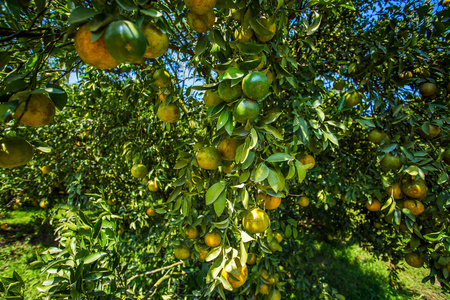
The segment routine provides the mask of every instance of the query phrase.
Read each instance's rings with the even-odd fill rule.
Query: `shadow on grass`
[[[314,258],[317,265],[324,270],[325,277],[324,281],[334,288],[347,299],[362,299],[366,300],[373,299],[426,299],[415,293],[400,286],[394,288],[389,285],[389,280],[387,276],[386,266],[368,254],[364,255],[358,255],[355,249],[346,245],[336,242],[321,243],[318,252]]]

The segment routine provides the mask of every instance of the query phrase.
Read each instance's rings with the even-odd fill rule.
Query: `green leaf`
[[[199,56],[204,53],[207,48],[208,43],[208,39],[206,35],[203,35],[199,37],[196,45],[194,50],[195,54],[195,56]]]
[[[141,9],[140,12],[142,12],[144,14],[154,18],[159,18],[163,16],[164,15],[160,12],[154,9]]]
[[[206,193],[205,199],[206,201],[206,205],[212,204],[222,193],[224,190],[226,186],[226,182],[218,182],[211,186]]]
[[[225,229],[229,226],[230,222],[230,219],[228,218],[220,222],[213,222],[213,224],[216,228],[221,229]]]
[[[233,68],[228,68],[223,75],[223,79],[226,80],[237,79],[242,78],[245,74],[240,70],[238,68],[232,67]]]
[[[68,23],[74,24],[77,23],[82,23],[87,21],[92,17],[98,13],[94,10],[89,8],[81,7],[77,7],[79,8],[74,9],[70,15],[68,19]]]
[[[254,55],[258,54],[263,51],[266,46],[264,45],[257,44],[251,43],[240,43],[236,45],[236,46],[242,54],[247,55]]]
[[[227,49],[226,48],[226,43],[221,33],[217,30],[214,30],[210,32],[210,38],[212,38],[212,42],[216,44],[223,50]]]
[[[324,131],[323,133],[325,138],[328,140],[329,140],[334,144],[338,146],[339,146],[339,143],[337,139],[334,134],[330,132],[326,132]]]
[[[389,144],[387,145],[386,145],[380,148],[381,151],[384,152],[391,152],[396,149],[397,145],[398,144]]]
[[[303,165],[300,161],[296,160],[295,159],[295,164],[297,171],[298,177],[300,184],[305,179],[307,171],[307,166],[309,165]]]
[[[256,18],[251,18],[249,21],[249,23],[251,27],[254,31],[260,35],[265,36],[272,36],[275,34],[269,30],[262,25]]]
[[[230,116],[230,112],[226,109],[224,109],[221,113],[217,122],[217,126],[216,131],[218,131],[227,123]]]
[[[257,168],[255,172],[255,177],[254,181],[255,183],[260,182],[266,179],[269,175],[269,168],[263,163],[261,163]]]
[[[220,217],[223,212],[225,208],[226,202],[226,191],[222,191],[218,198],[214,201],[214,209],[216,213],[217,217]]]
[[[307,31],[307,35],[311,35],[315,33],[319,28],[321,23],[322,16],[316,11],[314,11],[313,16],[313,21],[310,26],[309,26]]]
[[[98,253],[93,253],[84,258],[84,264],[89,264],[94,262],[98,260],[107,255],[107,253],[105,252],[96,252]]]
[[[277,74],[279,74],[285,77],[293,77],[293,75],[289,72],[282,66],[278,64],[274,64],[274,66],[276,70]]]
[[[138,8],[132,1],[128,0],[115,0],[120,7],[125,10],[130,11],[137,10]]]
[[[58,85],[50,84],[48,84],[46,89],[49,94],[50,97],[54,103],[56,107],[60,110],[62,110],[65,106],[67,104],[68,96],[64,89]]]
[[[175,163],[174,169],[180,169],[184,167],[189,164],[190,160],[185,158],[180,158],[182,159],[177,160],[176,165]]]
[[[268,180],[269,184],[274,191],[277,192],[280,190],[280,180],[277,173],[271,169],[269,167],[269,171]]]
[[[277,162],[290,161],[294,159],[289,154],[283,153],[276,153],[270,156],[265,160],[268,162]]]
[[[273,135],[273,136],[279,140],[283,140],[283,137],[282,132],[281,132],[277,129],[274,127],[270,125],[264,125],[260,128],[262,129]]]
[[[440,240],[443,236],[444,238],[444,232],[433,232],[435,233],[430,233],[422,236],[424,237],[424,238],[430,241],[434,242]]]

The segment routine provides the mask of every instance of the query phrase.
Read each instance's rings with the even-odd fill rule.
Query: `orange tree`
[[[406,264],[431,270],[425,280],[440,282],[444,290],[449,289],[450,260],[448,230],[448,102],[449,85],[448,58],[449,10],[435,1],[351,1],[124,1],[72,1],[68,3],[42,1],[4,1],[2,5],[1,74],[2,149],[0,159],[23,155],[22,151],[8,150],[7,137],[18,136],[30,142],[34,149],[33,160],[21,161],[22,166],[2,168],[1,207],[4,212],[26,203],[48,209],[59,246],[47,250],[34,264],[50,275],[40,288],[44,298],[135,299],[154,297],[260,299],[341,297],[323,282],[323,273],[312,263],[316,248],[315,240],[323,238],[355,241],[391,263],[392,279],[397,279],[397,270]],[[51,99],[58,112],[52,121],[33,126],[23,121],[26,113],[34,113],[34,95]],[[20,296],[20,274],[0,284],[0,294]],[[46,119],[53,114],[39,108],[33,117]],[[69,75],[78,76],[75,83],[69,81]]]

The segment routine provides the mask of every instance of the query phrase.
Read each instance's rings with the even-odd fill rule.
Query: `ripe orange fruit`
[[[233,168],[235,164],[234,161],[232,164],[227,166],[228,165],[224,165],[223,168],[223,172],[227,174],[231,174],[233,170]]]
[[[216,247],[220,245],[222,240],[221,236],[216,232],[208,232],[205,236],[204,238],[205,242],[206,245],[212,248]]]
[[[55,106],[52,100],[47,96],[43,94],[32,94],[27,104],[28,93],[17,93],[11,97],[9,101],[13,101],[18,100],[19,104],[14,114],[14,119],[19,121],[21,124],[33,127],[40,127],[44,126],[48,124],[54,119],[56,111],[55,110]]]
[[[145,177],[145,176],[148,172],[147,168],[146,166],[142,164],[137,164],[139,165],[134,165],[131,169],[131,174],[136,178],[141,178]]]
[[[169,46],[169,39],[166,33],[162,32],[154,23],[149,23],[142,27],[142,31],[147,40],[148,44],[144,57],[149,58],[156,58],[164,54],[167,50]]]
[[[420,88],[420,94],[427,97],[432,96],[436,93],[436,90],[437,88],[435,84],[427,82],[427,83],[422,84]]]
[[[270,195],[266,195],[263,199],[264,199],[264,202],[260,205],[263,207],[268,210],[273,210],[277,208],[278,208],[281,203],[281,198],[279,197],[275,197]]]
[[[157,215],[156,211],[152,208],[148,208],[146,211],[146,214],[150,217],[156,216]]]
[[[48,208],[50,204],[48,200],[42,200],[41,202],[40,200],[39,206],[44,209]]]
[[[406,181],[401,187],[403,192],[409,197],[419,199],[423,197],[427,194],[428,189],[424,180],[423,179],[419,179],[411,182]]]
[[[279,290],[277,290],[275,289],[271,291],[268,297],[268,299],[273,300],[281,300],[281,294]]]
[[[212,147],[207,147],[202,149],[197,153],[196,158],[198,164],[200,168],[208,170],[214,170],[218,168],[222,163],[222,159],[220,154],[218,150],[216,148]]]
[[[439,127],[435,125],[431,124],[429,126],[430,129],[428,134],[427,134],[423,131],[421,127],[419,128],[418,132],[421,137],[428,139],[432,139],[439,135],[441,131]]]
[[[274,235],[275,239],[279,242],[277,243],[281,243],[282,239],[283,241],[283,237],[279,232],[275,232]]]
[[[116,67],[120,62],[113,58],[109,52],[106,47],[104,34],[98,39],[94,42],[92,42],[92,37],[91,32],[87,30],[87,24],[84,24],[77,32],[74,41],[76,51],[82,60],[87,64],[93,67],[101,69],[111,69]]]
[[[197,228],[191,225],[186,225],[184,228],[184,232],[187,238],[190,239],[196,239],[198,238],[200,233],[199,232]]]
[[[245,230],[250,233],[261,233],[265,231],[268,227],[269,225],[269,218],[266,212],[259,208],[255,208],[248,210],[244,215],[243,220],[242,218],[242,223]]]
[[[205,261],[208,254],[209,254],[209,250],[207,250],[206,246],[202,245],[200,246],[199,247],[199,259],[203,261]]]
[[[243,285],[246,281],[248,276],[248,270],[246,265],[242,266],[241,265],[239,258],[235,258],[235,260],[237,267],[238,275],[232,273],[228,273],[225,269],[222,269],[221,273],[227,280],[233,288],[238,288]]]
[[[273,33],[274,34],[268,35],[261,35],[256,32],[255,33],[255,34],[259,41],[263,42],[264,43],[269,41],[274,37],[276,30],[276,26],[275,22],[272,22],[271,24],[270,20],[264,17],[262,17],[258,20],[261,25]]]
[[[191,11],[188,13],[187,18],[187,22],[190,27],[194,30],[199,33],[204,33],[209,31],[213,26],[215,22],[215,15],[213,9],[205,14],[201,15],[196,14]]]
[[[260,113],[260,109],[258,103],[255,101],[247,99],[243,99],[237,103],[233,111],[233,115],[236,121],[240,123],[244,124],[248,121],[252,122],[254,120],[258,117]]]
[[[158,118],[162,121],[168,123],[174,123],[178,121],[179,120],[181,116],[181,112],[177,105],[175,103],[171,102],[170,104],[166,105],[165,103],[161,103],[158,108],[157,113]]]
[[[375,199],[371,202],[373,203],[371,205],[368,200],[366,203],[366,207],[369,211],[373,211],[375,212],[380,210],[381,209],[381,205],[380,201],[379,201]]]
[[[315,165],[315,160],[313,156],[309,155],[303,155],[305,156],[301,157],[300,162],[304,165],[312,164],[309,168],[308,166],[308,170],[312,169]]]
[[[269,294],[270,288],[271,287],[267,284],[263,283],[264,284],[261,284],[259,291],[260,294],[265,295]]]
[[[24,139],[20,137],[6,137],[0,140],[0,168],[11,168],[27,164],[31,160],[33,156],[33,148],[29,142]]]
[[[187,8],[194,13],[198,15],[203,15],[214,9],[216,2],[216,0],[184,0],[184,2]]]
[[[106,47],[111,56],[119,62],[132,63],[137,63],[143,58],[146,52],[147,44],[146,38],[141,29],[132,22],[125,20],[118,20],[110,23],[104,34]]]
[[[361,94],[355,91],[354,92],[345,94],[345,101],[344,103],[346,107],[352,107],[360,103],[361,101]]]
[[[153,192],[155,192],[159,190],[159,188],[157,183],[154,179],[152,182],[151,180],[148,184],[148,189]]]
[[[154,84],[160,88],[167,86],[171,81],[171,77],[169,72],[163,69],[159,69],[155,71],[153,75],[153,84]]]
[[[389,153],[387,153],[381,161],[380,163],[382,168],[386,170],[394,170],[400,168],[402,164],[401,159],[399,156],[395,156]]]
[[[51,172],[53,168],[49,166],[44,166],[40,168],[42,169],[41,170],[43,174],[47,174],[51,173]]]
[[[242,81],[242,90],[245,96],[251,99],[256,101],[260,100],[266,96],[269,90],[269,81],[267,77],[264,73],[257,71],[250,73],[246,75]]]
[[[386,191],[389,196],[391,196],[392,195],[394,199],[401,199],[402,197],[401,195],[402,191],[400,186],[400,182],[399,184],[398,182],[393,185],[387,188]]]
[[[424,264],[424,259],[417,253],[416,253],[412,252],[414,253],[409,253],[405,256],[405,260],[409,265],[413,267],[418,268],[422,267]]]
[[[219,84],[218,89],[218,94],[220,98],[227,102],[230,102],[237,99],[241,96],[242,93],[241,84],[237,84],[233,86],[231,86],[231,80],[224,80]]]
[[[375,144],[380,144],[383,139],[384,139],[386,135],[387,134],[376,129],[373,129],[373,130],[369,132],[368,137],[369,141],[370,141]]]
[[[256,263],[257,257],[255,253],[249,253],[247,259],[247,264],[250,265],[255,265]]]
[[[304,196],[303,196],[301,197],[300,198],[300,199],[298,203],[299,206],[303,207],[307,207],[309,205],[310,201],[308,197]]]
[[[204,95],[203,100],[205,104],[205,105],[209,107],[214,106],[224,101],[221,99],[217,91],[207,90]]]
[[[424,212],[424,206],[421,201],[417,200],[405,200],[403,204],[403,208],[406,208],[410,210],[413,214],[413,215],[417,216]]]
[[[238,141],[234,138],[229,138],[223,140],[219,143],[218,150],[221,156],[224,160],[230,161],[234,161],[235,159],[236,153],[236,149],[238,145]]]
[[[185,260],[191,256],[191,251],[189,247],[185,244],[182,244],[174,250],[174,254],[177,259]]]

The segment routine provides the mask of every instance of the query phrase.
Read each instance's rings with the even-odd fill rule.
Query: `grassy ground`
[[[12,277],[14,270],[23,278],[25,286],[25,299],[37,299],[40,293],[36,289],[45,278],[45,274],[40,274],[40,269],[30,269],[30,263],[34,261],[37,253],[41,252],[54,244],[52,234],[52,230],[49,226],[41,225],[44,218],[44,211],[31,208],[12,212],[0,219],[0,223],[9,225],[4,229],[0,229],[0,277]]]

